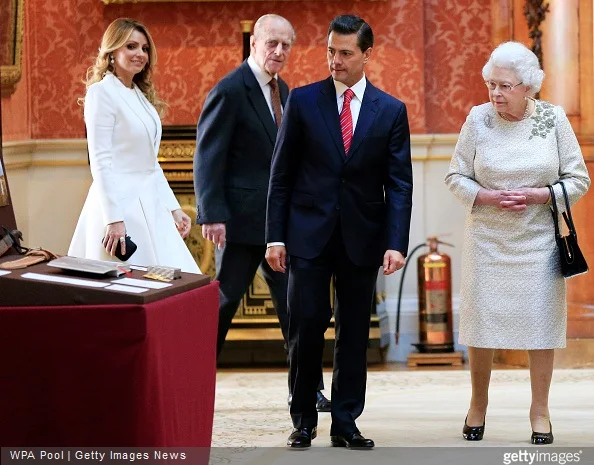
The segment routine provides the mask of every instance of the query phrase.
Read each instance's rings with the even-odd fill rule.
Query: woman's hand
[[[503,210],[510,211],[526,211],[527,205],[544,204],[548,201],[549,193],[548,188],[524,188],[512,190],[492,190],[481,188],[475,200],[475,205],[487,205],[494,206]]]
[[[503,191],[505,195],[514,196],[521,196],[525,198],[525,205],[545,204],[548,200],[550,195],[550,191],[546,186],[541,188],[525,188],[507,191]]]
[[[171,212],[178,231],[180,233],[181,237],[185,239],[189,235],[191,228],[191,219],[188,215],[184,213],[182,209],[178,209]]]
[[[107,225],[105,236],[103,240],[103,245],[107,253],[111,256],[113,256],[116,250],[117,246],[121,243],[121,253],[124,254],[126,253],[125,246],[125,240],[126,230],[124,221],[112,223]]]

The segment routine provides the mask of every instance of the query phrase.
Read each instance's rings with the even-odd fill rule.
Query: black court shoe
[[[554,438],[552,431],[552,426],[550,420],[549,422],[550,428],[550,432],[548,433],[532,432],[531,441],[532,444],[541,445],[553,444]]]
[[[485,428],[485,421],[483,421],[483,425],[476,427],[467,425],[467,417],[466,417],[463,429],[463,439],[471,441],[479,441],[483,439],[484,432]]]

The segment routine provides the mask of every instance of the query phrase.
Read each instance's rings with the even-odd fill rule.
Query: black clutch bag
[[[558,223],[558,210],[554,190],[551,185],[548,186],[551,196],[551,211],[553,218],[555,230],[555,237],[560,259],[562,275],[567,278],[588,272],[588,265],[579,247],[575,227],[572,218],[568,196],[563,181],[558,181],[562,188],[567,211],[562,214],[569,231],[568,236],[561,236]]]
[[[124,256],[121,251],[121,242],[118,242],[115,252],[115,256],[122,261],[126,261],[134,254],[137,249],[137,245],[131,240],[130,236],[126,235],[125,238],[125,243],[126,253]]]

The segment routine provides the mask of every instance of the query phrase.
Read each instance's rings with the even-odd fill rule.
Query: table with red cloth
[[[0,440],[3,446],[114,447],[210,447],[213,421],[216,369],[216,337],[218,317],[218,282],[209,284],[158,300],[142,304],[107,304],[52,306],[0,307]]]

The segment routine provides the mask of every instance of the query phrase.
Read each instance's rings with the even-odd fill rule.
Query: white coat
[[[103,80],[90,86],[85,97],[84,112],[87,134],[90,164],[93,181],[73,236],[67,255],[101,260],[120,261],[107,253],[102,244],[107,224],[124,221],[126,232],[137,245],[137,250],[127,263],[138,265],[159,265],[177,267],[184,271],[199,273],[199,268],[176,228],[171,212],[180,208],[157,160],[162,128],[158,113],[134,83],[134,89],[128,88],[112,74],[108,72]]]

